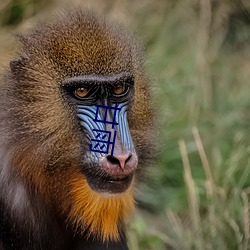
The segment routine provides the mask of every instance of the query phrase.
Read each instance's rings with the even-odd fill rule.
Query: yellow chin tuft
[[[83,231],[88,229],[89,234],[93,235],[104,241],[109,240],[118,240],[119,236],[118,227],[119,223],[123,223],[126,216],[133,210],[134,206],[133,188],[131,184],[128,190],[123,193],[115,195],[107,195],[98,193],[92,190],[89,186],[86,180],[83,176],[79,174],[76,178],[74,178],[71,184],[71,189],[70,193],[71,201],[71,206],[69,216],[70,221],[74,221],[74,224]]]

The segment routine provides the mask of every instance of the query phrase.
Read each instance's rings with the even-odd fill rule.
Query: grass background
[[[250,145],[250,2],[246,0],[222,0],[218,1],[206,0],[104,0],[69,1],[65,0],[0,0],[0,61],[1,73],[8,65],[8,61],[15,53],[16,43],[12,36],[13,32],[24,32],[36,23],[59,9],[68,8],[74,3],[96,10],[111,18],[122,22],[135,33],[145,46],[146,63],[149,74],[152,78],[154,105],[158,111],[160,127],[159,154],[154,164],[150,167],[147,181],[141,184],[137,193],[138,209],[128,225],[128,237],[131,250],[156,250],[171,249],[190,250],[217,249],[221,250],[234,249],[246,250],[250,248]]]

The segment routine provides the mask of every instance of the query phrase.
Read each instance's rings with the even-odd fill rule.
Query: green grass
[[[140,218],[133,223],[132,233],[139,231],[136,243],[134,239],[131,243],[131,249],[166,249],[166,245],[171,249],[250,249],[249,221],[250,147],[249,148],[250,102],[249,93],[250,89],[249,74],[247,70],[249,66],[249,41],[250,27],[248,23],[241,24],[235,30],[231,30],[232,13],[236,6],[225,1],[221,1],[220,6],[213,6],[213,11],[209,12],[210,1],[204,1],[208,5],[202,6],[200,1],[179,1],[164,15],[160,15],[159,28],[152,27],[154,38],[149,35],[147,48],[150,60],[149,67],[155,79],[155,97],[161,124],[161,156],[151,171],[151,182],[147,185],[142,185],[139,197],[141,206],[148,210],[152,214],[142,215],[145,219],[143,225]],[[146,20],[141,25],[148,25],[147,30],[151,26]],[[150,13],[145,13],[145,20]],[[154,219],[148,219],[153,214]]]

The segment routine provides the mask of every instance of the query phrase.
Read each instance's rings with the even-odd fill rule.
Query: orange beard
[[[100,194],[92,190],[89,186],[86,179],[82,175],[78,174],[73,180],[71,184],[71,188],[70,195],[72,204],[70,209],[69,216],[69,220],[74,222],[75,225],[82,231],[88,229],[88,236],[93,235],[100,238],[104,241],[109,240],[119,240],[118,224],[123,223],[126,216],[132,211],[134,207],[134,203],[133,190],[132,184],[126,192],[112,196],[105,196],[104,194]]]

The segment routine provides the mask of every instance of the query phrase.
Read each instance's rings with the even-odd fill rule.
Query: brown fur
[[[133,196],[135,180],[129,189],[124,193],[111,197],[105,196],[92,191],[79,168],[80,157],[83,152],[81,145],[79,124],[74,111],[62,96],[60,85],[69,77],[88,74],[101,75],[111,75],[129,71],[134,76],[135,84],[135,95],[133,105],[128,118],[131,132],[139,157],[148,154],[150,150],[150,139],[149,134],[152,123],[152,112],[148,102],[149,98],[148,81],[144,74],[143,64],[137,43],[127,31],[119,25],[115,25],[87,11],[78,11],[59,17],[53,21],[38,27],[29,34],[21,37],[22,49],[17,58],[11,62],[11,70],[7,75],[1,91],[2,95],[0,104],[3,108],[0,112],[0,139],[1,159],[15,176],[22,181],[28,190],[32,189],[39,195],[49,209],[54,210],[61,215],[66,216],[66,222],[82,232],[88,230],[89,234],[95,235],[104,240],[118,239],[118,225],[123,224],[126,216],[130,213],[134,206],[134,200]],[[143,159],[139,158],[139,167],[144,167]]]

